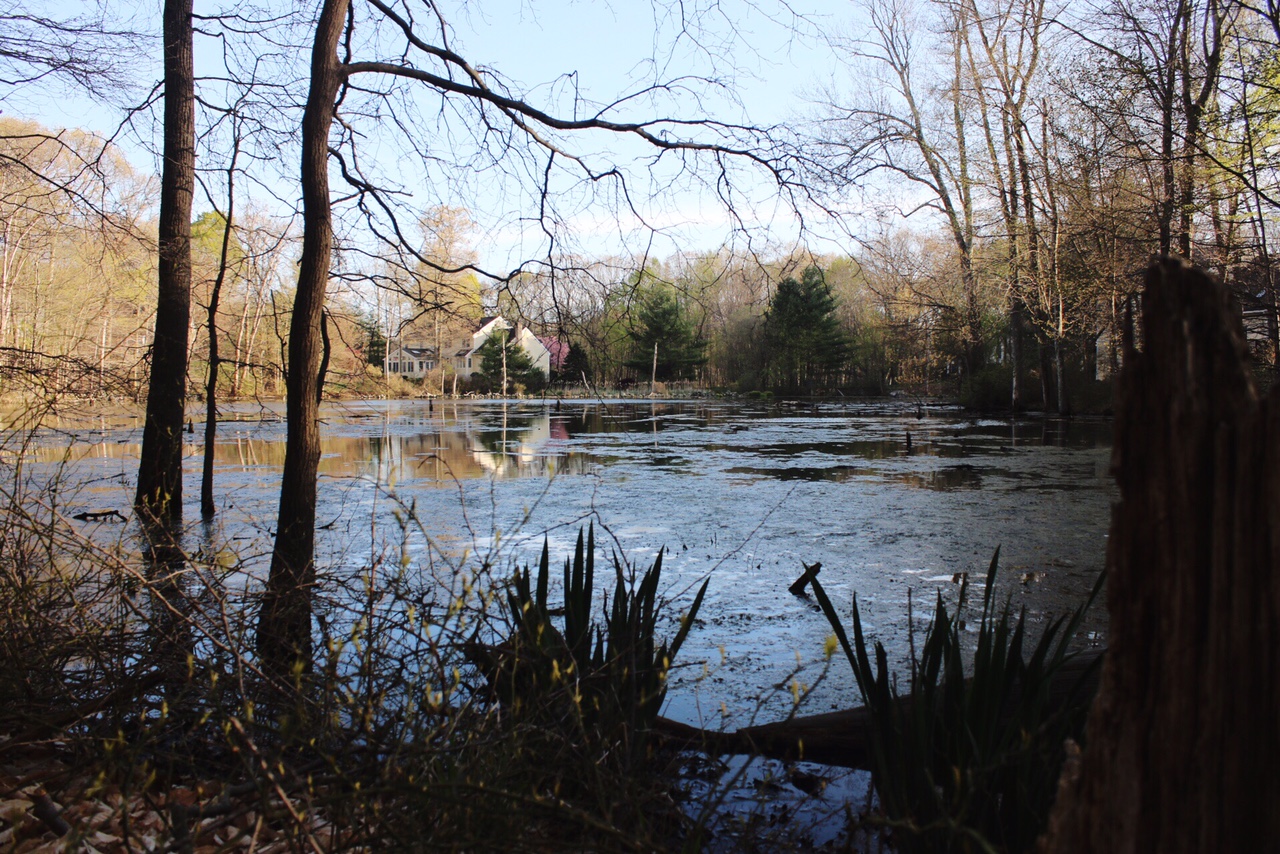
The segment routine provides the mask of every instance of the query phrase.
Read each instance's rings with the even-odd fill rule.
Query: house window
[[[392,372],[399,372],[400,368],[399,362],[392,362],[391,367]]]
[[[471,369],[472,365],[472,358],[468,356],[467,363],[467,368]]]
[[[421,372],[426,370],[426,363],[420,360],[418,363],[418,370]]]

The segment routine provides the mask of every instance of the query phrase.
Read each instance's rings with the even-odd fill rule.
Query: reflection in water
[[[739,464],[724,469],[730,474],[787,481],[841,482],[868,477],[933,490],[983,487],[983,472],[964,462],[941,464],[944,460],[1012,454],[1038,446],[1080,450],[1110,447],[1111,424],[1103,420],[897,419],[868,414],[864,407],[842,406],[798,414],[789,407],[698,402],[575,402],[570,404],[442,403],[428,408],[413,402],[379,402],[326,408],[319,473],[330,478],[368,478],[384,484],[412,480],[428,486],[480,478],[506,479],[595,472],[618,459],[606,449],[638,450],[641,433],[652,448],[644,463],[662,469],[693,470],[707,454],[739,456]],[[137,458],[137,424],[122,416],[63,424],[45,433],[43,444],[30,453],[37,462]],[[271,411],[227,413],[214,454],[219,468],[247,473],[281,469],[284,455],[284,438]],[[192,443],[183,452],[197,456],[201,447]],[[759,459],[761,463],[741,465],[741,456]],[[885,464],[914,459],[905,469]]]
[[[378,433],[324,430],[319,474],[335,478],[366,477],[385,483],[410,479],[441,483],[484,477],[510,478],[546,476],[555,472],[580,474],[592,471],[597,463],[590,455],[569,450],[565,444],[571,436],[574,418],[524,410],[517,414],[484,412],[441,406],[439,416],[383,419]],[[223,423],[215,450],[215,464],[223,470],[279,470],[283,466],[285,447],[282,434],[263,430],[261,424]],[[54,464],[68,458],[67,438],[73,442],[71,459],[136,459],[140,451],[137,442],[112,438],[96,441],[100,436],[82,431],[61,437],[49,436],[43,446],[32,450],[31,459]],[[192,443],[184,447],[185,456],[199,455],[201,447]],[[355,423],[368,427],[369,418],[359,418]]]
[[[914,406],[856,402],[799,407],[776,402],[644,402],[624,402],[370,401],[323,407],[319,555],[333,590],[400,549],[412,576],[450,602],[468,557],[534,559],[548,532],[552,550],[568,553],[580,520],[593,515],[623,556],[648,561],[666,545],[665,593],[677,598],[711,575],[704,628],[689,638],[688,661],[722,662],[715,678],[673,689],[691,720],[694,707],[751,707],[794,667],[796,654],[820,650],[830,627],[808,604],[783,594],[802,562],[823,562],[825,583],[845,600],[858,592],[868,627],[896,660],[908,645],[908,591],[953,593],[956,572],[982,572],[998,544],[1005,572],[1000,592],[1042,616],[1085,595],[1101,565],[1114,488],[1108,475],[1111,423],[1084,419],[983,419],[940,407],[917,420]],[[227,407],[217,447],[222,546],[235,555],[230,584],[265,575],[286,434],[279,408]],[[20,448],[21,438],[0,439],[0,456],[45,462],[44,470],[87,485],[74,496],[60,492],[63,511],[128,509],[141,434],[140,420],[60,424]],[[847,675],[833,675],[814,698],[846,704],[856,689]],[[107,523],[83,523],[88,533],[114,530]],[[416,526],[402,521],[401,507],[412,505]],[[548,478],[549,473],[593,476]],[[1029,573],[1037,583],[1018,584]]]

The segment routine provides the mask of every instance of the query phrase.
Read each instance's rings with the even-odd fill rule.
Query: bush
[[[1011,405],[1012,385],[1012,369],[1006,365],[995,364],[985,366],[963,381],[960,388],[959,401],[966,408],[981,411],[1008,411]]]

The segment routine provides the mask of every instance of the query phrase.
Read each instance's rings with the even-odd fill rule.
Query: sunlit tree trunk
[[[280,676],[311,665],[311,606],[315,576],[314,552],[318,462],[320,457],[319,412],[321,374],[323,309],[331,262],[333,235],[328,176],[328,144],[337,93],[342,80],[336,45],[344,29],[348,0],[325,0],[318,22],[311,63],[311,81],[302,124],[303,245],[296,296],[291,317],[286,385],[287,440],[274,550],[257,633],[257,651],[270,672]]]
[[[182,518],[182,455],[191,283],[191,212],[194,189],[195,141],[192,10],[192,0],[166,0],[164,10],[164,63],[165,69],[164,152],[159,225],[158,298],[144,430],[135,504],[149,521],[175,523]]]
[[[1039,66],[1041,36],[1045,25],[1043,0],[1029,0],[1000,7],[995,13],[980,9],[976,0],[963,0],[958,7],[961,11],[961,40],[968,78],[976,102],[986,144],[992,182],[999,201],[1007,244],[1008,272],[1007,299],[1010,326],[1011,408],[1016,411],[1022,406],[1022,338],[1029,311],[1028,294],[1035,295],[1042,278],[1035,214],[1035,203],[1024,112],[1031,84]],[[1032,320],[1043,321],[1043,310],[1034,311]],[[988,99],[987,88],[993,88],[997,97]],[[998,139],[995,132],[996,120],[1001,131]]]

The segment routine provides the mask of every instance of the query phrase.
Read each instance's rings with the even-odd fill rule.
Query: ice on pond
[[[909,644],[908,590],[917,621],[931,612],[936,591],[953,600],[963,573],[978,582],[998,545],[1004,572],[997,592],[1038,621],[1082,602],[1102,566],[1113,486],[1109,476],[1111,425],[1104,421],[971,419],[955,409],[934,409],[918,420],[914,404],[846,402],[799,410],[767,402],[553,401],[372,402],[325,405],[323,413],[318,546],[319,566],[348,573],[402,547],[411,567],[425,566],[426,542],[456,560],[535,561],[546,536],[556,563],[570,553],[579,528],[594,521],[602,560],[615,553],[624,567],[646,567],[664,549],[664,586],[674,620],[704,577],[712,579],[705,603],[675,670],[667,714],[689,722],[734,726],[787,714],[793,694],[784,687],[793,676],[805,685],[807,710],[818,712],[857,704],[846,663],[821,661],[829,627],[813,600],[786,592],[806,563],[822,562],[820,581],[845,615],[856,592],[866,626],[900,666]],[[236,544],[249,574],[264,572],[274,522],[285,437],[281,406],[226,406],[215,453],[220,537]],[[80,487],[66,495],[66,513],[114,508],[129,512],[141,422],[115,418],[45,431],[27,452],[31,463],[74,473]],[[197,519],[199,446],[187,448],[187,518]],[[1104,620],[1099,612],[1085,630],[1099,632]],[[597,578],[611,587],[612,571]]]

